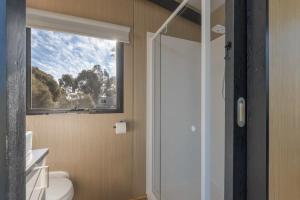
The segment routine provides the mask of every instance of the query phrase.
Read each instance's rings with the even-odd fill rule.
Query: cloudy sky
[[[80,72],[84,69],[91,69],[95,65],[100,65],[107,69],[107,70],[111,75],[115,76],[116,72],[116,58],[115,51],[116,41],[106,40],[96,38],[88,37],[65,33],[41,30],[37,29],[32,29],[31,33],[32,35],[31,43],[32,47],[31,53],[32,58],[31,60],[32,66],[38,67],[42,70],[51,75],[57,80],[64,74],[72,74],[74,78]]]

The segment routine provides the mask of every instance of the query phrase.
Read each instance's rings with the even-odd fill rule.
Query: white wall
[[[225,54],[224,50],[225,42],[225,35],[212,41],[211,48],[211,65],[208,89],[209,91],[210,113],[209,128],[211,135],[210,154],[211,152],[211,200],[224,200],[224,185],[225,155],[225,101],[222,95],[222,90],[224,78],[225,66],[225,59],[224,61]]]

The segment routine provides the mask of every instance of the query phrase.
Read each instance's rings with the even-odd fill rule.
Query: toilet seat
[[[72,200],[74,193],[73,185],[71,181],[68,179],[64,177],[51,177],[50,175],[49,180],[49,187],[46,191],[46,200]]]

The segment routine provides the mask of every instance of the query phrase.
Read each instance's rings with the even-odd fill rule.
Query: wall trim
[[[147,195],[142,195],[144,196],[140,196],[136,198],[130,199],[128,200],[147,200]]]

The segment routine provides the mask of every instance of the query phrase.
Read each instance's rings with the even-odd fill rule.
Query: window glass
[[[122,62],[119,61],[123,52],[120,50],[118,42],[110,40],[84,36],[75,34],[37,29],[31,29],[30,44],[30,50],[31,54],[30,59],[31,78],[30,97],[30,108],[32,111],[37,110],[49,110],[53,111],[58,110],[71,110],[75,111],[84,110],[115,110],[120,109],[120,95],[118,91],[120,86],[118,83],[119,79],[117,75],[122,76],[116,71],[120,70]]]

